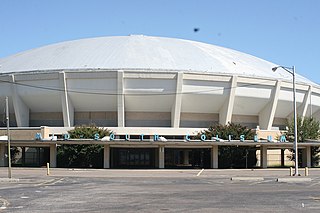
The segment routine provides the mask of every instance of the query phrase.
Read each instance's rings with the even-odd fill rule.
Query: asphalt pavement
[[[7,212],[248,212],[320,212],[320,169],[309,169],[309,177],[289,177],[289,169],[219,170],[202,170],[198,169],[190,170],[120,170],[98,169],[65,169],[55,168],[50,170],[50,176],[45,168],[12,168],[13,179],[7,179],[7,168],[0,168],[0,211]],[[279,177],[289,181],[278,182]],[[302,169],[300,174],[305,174]]]

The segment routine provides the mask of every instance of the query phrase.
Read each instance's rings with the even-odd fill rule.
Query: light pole
[[[12,179],[11,166],[11,152],[10,137],[9,120],[9,110],[8,97],[6,97],[6,118],[7,128],[7,132],[8,148],[8,178]]]
[[[290,67],[278,66],[277,67],[273,67],[272,70],[273,71],[275,72],[278,68],[282,68],[293,76],[293,100],[294,126],[294,144],[295,162],[295,171],[294,176],[299,176],[298,165],[298,145],[297,128],[297,118],[296,101],[296,93],[295,76],[295,66]]]

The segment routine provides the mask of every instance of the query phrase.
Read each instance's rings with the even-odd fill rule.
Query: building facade
[[[180,166],[218,168],[218,146],[223,146],[225,142],[214,143],[209,139],[199,142],[186,140],[187,135],[193,136],[213,124],[237,123],[266,132],[276,138],[285,127],[287,119],[291,118],[293,114],[292,76],[284,70],[271,71],[276,64],[230,49],[188,40],[133,35],[131,36],[103,37],[71,41],[45,46],[0,59],[0,99],[3,104],[5,97],[9,96],[10,125],[14,130],[13,143],[21,147],[52,147],[41,151],[32,151],[44,156],[44,161],[50,159],[54,166],[55,151],[53,147],[65,142],[36,141],[34,134],[42,131],[43,138],[66,134],[67,130],[77,125],[94,123],[98,126],[107,128],[116,133],[117,137],[110,142],[94,141],[105,145],[105,168],[128,168],[132,167],[167,168]],[[320,118],[320,86],[298,74],[296,78],[298,116]],[[288,149],[290,144],[281,146],[275,143],[266,146],[259,144],[248,144],[257,148],[261,157],[260,165],[266,167],[267,163],[265,147]],[[2,140],[0,157],[4,159],[6,142]],[[167,141],[154,141],[154,135],[163,136]],[[92,143],[92,141],[74,141],[71,143]],[[309,154],[311,144],[304,146]],[[125,134],[130,134],[130,140],[125,140]],[[1,135],[5,135],[5,129],[1,129]],[[238,141],[234,145],[244,145]],[[263,141],[267,137],[259,136]],[[30,132],[22,136],[22,132]],[[144,134],[144,140],[139,139]]]

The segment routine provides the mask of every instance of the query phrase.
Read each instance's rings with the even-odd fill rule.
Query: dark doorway
[[[11,156],[12,160],[12,166],[33,167],[37,167],[46,166],[46,163],[49,162],[50,158],[50,149],[46,147],[13,147],[12,151],[11,149],[11,155],[13,150],[14,152],[15,153]]]
[[[155,168],[155,149],[151,148],[111,148],[111,167],[114,168]]]
[[[186,148],[165,148],[165,168],[210,168],[211,164],[211,149],[207,148],[194,148],[190,149]]]

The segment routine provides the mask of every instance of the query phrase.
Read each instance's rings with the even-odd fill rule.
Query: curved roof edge
[[[187,71],[217,74],[224,74],[244,76],[259,77],[286,80],[293,77],[284,70],[280,69],[273,73],[271,69],[277,65],[251,55],[234,50],[205,43],[181,39],[136,35],[130,36],[120,36],[89,38],[62,42],[33,49],[0,59],[0,73],[29,72],[37,71],[68,70],[82,69],[95,70],[115,70],[119,69],[130,70],[168,70]],[[319,85],[300,75],[296,74],[296,81],[319,86]]]

